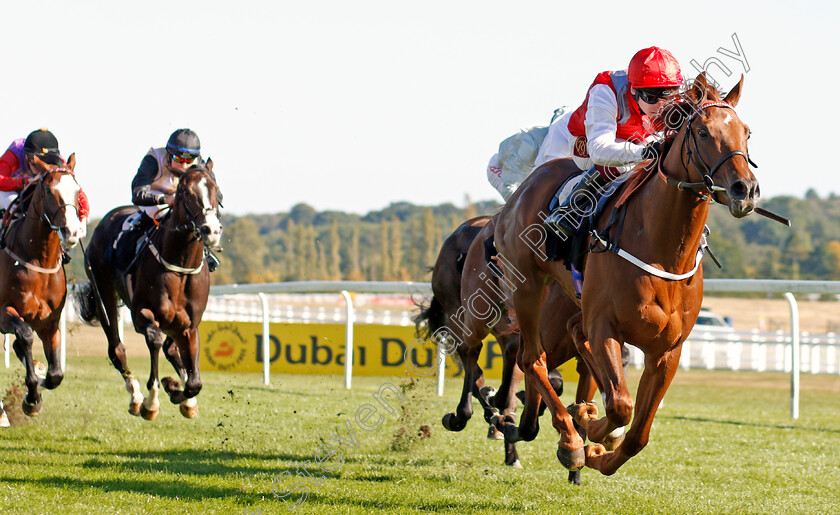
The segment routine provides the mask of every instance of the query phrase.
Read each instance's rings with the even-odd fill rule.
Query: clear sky
[[[840,191],[833,151],[837,149],[840,31],[840,1],[713,2],[421,1],[166,1],[127,2],[90,0],[79,2],[29,0],[4,4],[0,46],[5,52],[6,78],[0,88],[6,100],[0,124],[0,146],[43,125],[56,133],[63,153],[77,152],[77,178],[90,196],[95,218],[130,200],[130,183],[147,148],[163,145],[174,128],[191,127],[200,134],[204,155],[214,159],[227,213],[279,213],[300,202],[325,209],[364,213],[400,200],[424,204],[498,198],[485,177],[486,164],[501,140],[522,127],[547,123],[555,106],[579,106],[592,79],[601,70],[625,68],[635,51],[654,44],[673,51],[688,78],[696,75],[691,59],[702,65],[715,56],[733,73],[729,77],[713,64],[710,74],[728,90],[745,71],[745,86],[737,113],[753,130],[750,149],[764,196],[801,195],[810,187],[823,195]],[[736,33],[746,64],[719,51],[738,52],[732,35]]]

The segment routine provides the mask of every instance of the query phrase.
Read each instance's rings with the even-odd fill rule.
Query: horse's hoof
[[[513,462],[514,463],[509,464],[505,464],[514,469],[520,470],[524,468],[523,467],[519,459],[518,459]]]
[[[131,415],[135,416],[139,416],[140,414],[142,403],[140,402],[131,402],[128,411]]]
[[[623,427],[617,428],[607,435],[601,442],[607,451],[612,451],[616,450],[623,441],[625,437],[625,428]]]
[[[557,451],[557,457],[561,464],[567,469],[573,471],[579,470],[585,466],[585,454],[583,448],[572,450],[559,447]]]
[[[578,470],[574,471],[570,471],[568,481],[573,484],[579,486],[581,485],[581,472]]]
[[[463,430],[467,422],[461,423],[456,423],[456,417],[454,413],[448,413],[442,417],[442,422],[443,426],[448,430],[453,432],[457,432]]]
[[[0,427],[10,427],[10,422],[6,413],[3,411],[4,412],[0,412]]]
[[[139,413],[142,418],[148,421],[155,420],[159,413],[159,410],[150,410],[146,408],[146,406],[141,403],[139,409]]]
[[[491,440],[504,440],[504,434],[500,431],[493,425],[490,425],[489,428],[487,438]]]
[[[180,403],[179,407],[181,414],[186,418],[191,419],[196,417],[198,413],[198,405],[188,406],[184,405],[186,404]]]
[[[39,415],[42,410],[42,403],[40,400],[35,404],[30,404],[24,399],[22,403],[22,410],[24,414],[31,417],[35,417]]]

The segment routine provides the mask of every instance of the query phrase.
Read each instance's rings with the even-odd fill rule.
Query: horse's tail
[[[419,314],[413,318],[416,329],[416,334],[420,337],[427,339],[439,329],[445,326],[446,320],[444,308],[440,301],[434,295],[428,306],[422,304],[418,304],[421,310]]]
[[[95,293],[92,283],[84,283],[82,284],[77,284],[74,293],[75,303],[79,317],[87,323],[94,324],[98,323],[98,318]]]

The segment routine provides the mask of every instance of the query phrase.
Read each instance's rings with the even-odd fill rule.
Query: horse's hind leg
[[[108,341],[108,356],[113,365],[121,375],[125,382],[126,390],[130,396],[129,414],[139,416],[143,398],[138,380],[128,368],[124,345],[119,336],[119,310],[118,303],[114,292],[102,296],[102,306],[98,306],[100,323]],[[101,313],[104,306],[105,316]],[[103,284],[100,280],[99,284]]]
[[[477,365],[477,361],[482,345],[481,340],[471,341],[465,338],[464,343],[456,348],[464,369],[464,376],[461,396],[455,412],[448,413],[442,418],[442,423],[445,428],[450,431],[462,431],[473,414],[472,399],[473,392],[476,388],[476,382],[482,374],[480,369]]]
[[[167,338],[154,323],[153,319],[150,321],[145,317],[152,316],[149,310],[141,310],[141,316],[144,320],[144,325],[143,332],[150,355],[150,375],[146,385],[149,392],[148,396],[144,398],[140,408],[140,415],[146,420],[154,420],[158,415],[160,406],[158,396],[160,387],[159,376],[159,357],[161,348]]]
[[[46,389],[55,389],[63,380],[63,373],[61,366],[59,353],[60,349],[60,338],[59,323],[57,320],[48,324],[37,332],[43,344],[45,354],[48,364],[48,370],[42,384]]]
[[[25,368],[25,384],[27,388],[27,392],[22,402],[22,411],[29,416],[37,416],[42,410],[41,396],[38,390],[39,383],[31,350],[34,337],[31,327],[20,317],[15,309],[11,307],[6,307],[5,311],[0,318],[0,328],[4,333],[16,335],[13,347],[15,353]]]

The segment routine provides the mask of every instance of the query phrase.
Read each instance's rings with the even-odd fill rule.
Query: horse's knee
[[[45,381],[44,382],[44,387],[48,389],[53,389],[59,386],[63,379],[64,375],[62,371],[58,371],[53,373],[48,373]]]
[[[194,378],[196,379],[190,379],[186,382],[185,386],[184,391],[185,396],[189,398],[194,397],[199,393],[202,387],[202,383],[200,379]]]
[[[632,399],[615,396],[612,402],[608,402],[606,406],[606,415],[610,421],[618,427],[622,427],[628,425],[631,420],[633,409],[633,403]]]

